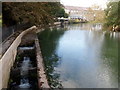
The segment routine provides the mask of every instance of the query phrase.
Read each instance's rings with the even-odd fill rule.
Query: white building
[[[68,13],[70,18],[79,18],[86,19],[85,13],[86,15],[88,8],[86,7],[81,7],[69,6],[65,6],[65,12]]]

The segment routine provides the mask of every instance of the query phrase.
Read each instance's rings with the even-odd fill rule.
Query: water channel
[[[31,46],[32,47],[25,47],[21,46],[23,47],[18,47],[18,51],[15,62],[12,68],[11,67],[10,77],[8,85],[8,90],[25,90],[23,89],[28,90],[38,90],[37,75],[37,71],[36,66],[37,66],[36,62],[35,47]]]
[[[118,32],[111,32],[103,30],[100,29],[102,28],[101,24],[76,24],[72,25],[67,25],[63,28],[57,28],[48,30],[48,29],[38,34],[38,35],[40,42],[43,56],[45,64],[47,74],[49,83],[51,87],[55,87],[74,88],[118,88],[118,48],[119,50],[118,44],[120,43],[118,40],[120,39],[119,34]]]

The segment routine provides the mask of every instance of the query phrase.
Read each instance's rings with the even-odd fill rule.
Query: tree
[[[2,4],[3,10],[2,9],[3,15],[3,24],[7,25],[5,26],[10,26],[18,24],[30,23],[30,25],[39,25],[43,26],[45,25],[49,25],[49,23],[53,24],[54,20],[54,18],[58,17],[60,14],[60,16],[64,16],[65,13],[62,5],[58,2],[3,2],[3,6]]]
[[[86,17],[87,17],[89,21],[96,23],[104,23],[104,19],[105,15],[104,10],[101,9],[100,6],[99,6],[95,4],[93,5],[92,6],[88,8],[88,12],[86,13]]]
[[[118,2],[109,2],[107,6],[107,9],[105,11],[106,17],[106,21],[105,26],[110,27],[114,25],[120,25],[120,1]]]

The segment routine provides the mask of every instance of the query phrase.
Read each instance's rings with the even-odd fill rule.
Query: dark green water
[[[50,86],[53,87],[75,88],[118,88],[118,46],[119,42],[118,41],[119,33],[111,32],[101,31],[101,26],[99,25],[85,24],[77,24],[75,25],[70,25],[63,27],[65,28],[54,29],[50,30],[48,29],[38,34],[41,46],[43,56],[45,64],[47,74]]]

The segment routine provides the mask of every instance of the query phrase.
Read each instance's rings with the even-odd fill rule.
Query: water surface
[[[48,76],[49,84],[53,87],[75,88],[118,88],[118,39],[119,33],[103,31],[101,30],[102,26],[99,24],[76,24],[74,25],[70,25],[66,26],[63,28],[47,30],[43,31],[43,32],[38,34],[40,41],[41,46],[46,68],[46,71]]]

